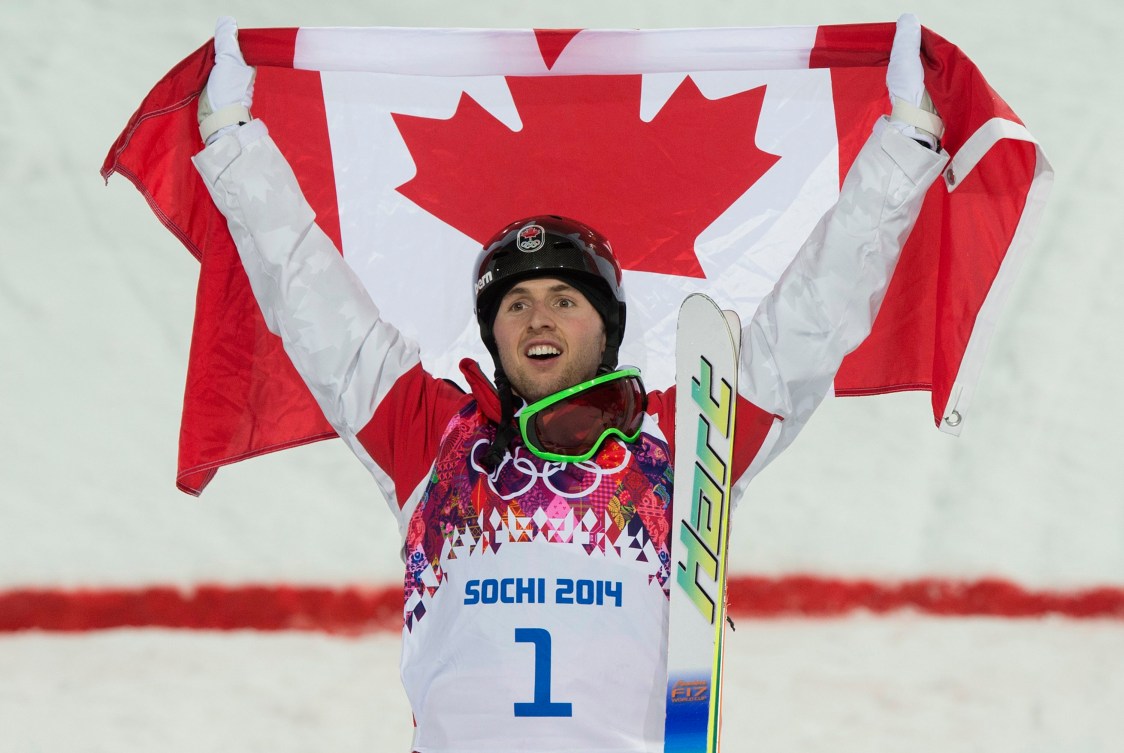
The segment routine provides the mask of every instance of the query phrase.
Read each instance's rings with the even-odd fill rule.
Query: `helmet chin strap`
[[[499,364],[498,355],[493,355],[497,364],[494,376],[494,380],[501,407],[501,419],[496,428],[496,432],[484,455],[481,459],[481,465],[490,472],[494,471],[502,461],[507,450],[516,435],[514,420],[515,396],[508,377]]]

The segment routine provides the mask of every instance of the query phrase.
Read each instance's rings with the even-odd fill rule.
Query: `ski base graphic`
[[[689,753],[708,751],[711,690],[712,677],[709,671],[703,674],[669,676],[666,701],[667,711],[665,726],[664,753]]]

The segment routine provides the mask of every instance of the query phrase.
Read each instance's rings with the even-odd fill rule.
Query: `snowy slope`
[[[1117,753],[1124,731],[1124,675],[1109,662],[1124,653],[1124,633],[1118,623],[1013,622],[1006,620],[942,620],[904,616],[890,620],[858,617],[840,621],[795,621],[741,622],[729,641],[723,750],[735,753],[869,753],[903,751],[927,753]],[[268,751],[272,753],[406,753],[410,740],[409,709],[392,670],[397,656],[397,638],[378,634],[358,641],[305,634],[237,634],[111,631],[79,638],[54,635],[23,635],[0,639],[0,750],[63,753],[192,753]]]

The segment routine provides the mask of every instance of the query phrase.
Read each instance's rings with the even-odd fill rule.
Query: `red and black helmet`
[[[626,311],[621,271],[607,239],[588,226],[573,219],[552,215],[542,215],[519,220],[502,229],[485,244],[476,265],[475,290],[475,308],[482,340],[498,366],[499,360],[492,328],[500,300],[518,282],[532,278],[553,277],[565,280],[585,296],[599,313],[605,325],[606,344],[602,365],[605,370],[614,370],[625,327]]]

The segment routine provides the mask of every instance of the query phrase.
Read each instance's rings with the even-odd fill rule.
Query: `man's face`
[[[568,284],[556,278],[538,278],[517,283],[501,300],[493,326],[493,331],[503,369],[516,392],[530,403],[595,376],[606,344],[604,326],[600,316],[585,296]]]

